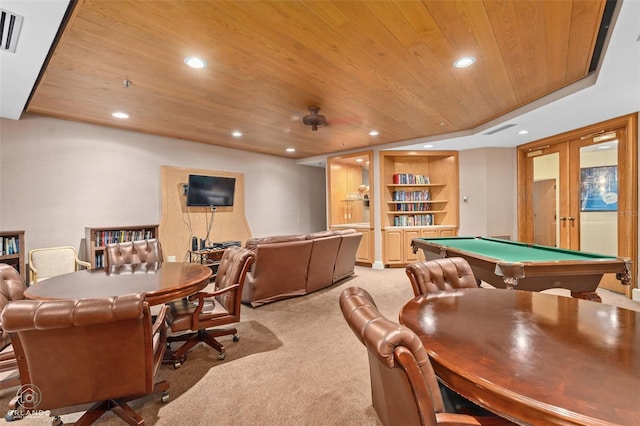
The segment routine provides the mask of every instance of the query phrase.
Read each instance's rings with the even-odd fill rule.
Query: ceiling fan
[[[304,124],[312,127],[312,131],[317,131],[318,127],[327,124],[326,116],[319,114],[320,107],[313,106],[308,108],[310,113],[302,118],[303,125]]]

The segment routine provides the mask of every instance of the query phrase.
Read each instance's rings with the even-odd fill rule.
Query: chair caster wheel
[[[220,360],[224,360],[226,358],[226,354],[225,352],[221,352],[220,354],[219,352],[218,359]]]
[[[178,359],[176,359],[173,363],[173,365],[174,369],[178,369],[186,360],[186,354]]]
[[[234,342],[238,342],[239,341],[239,337],[237,335],[233,335],[232,341],[233,340]]]
[[[55,416],[52,420],[52,426],[61,426],[63,425],[63,421],[62,420],[59,416]]]
[[[168,402],[170,397],[169,392],[165,390],[165,391],[162,392],[161,399],[161,403],[163,403],[163,404]]]
[[[23,415],[19,407],[20,407],[17,401],[12,400],[9,405],[9,406],[14,408],[8,410],[6,415],[4,417],[6,422],[13,422],[13,421],[22,419]]]

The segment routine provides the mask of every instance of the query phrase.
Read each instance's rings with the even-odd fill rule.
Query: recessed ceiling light
[[[464,68],[469,66],[475,63],[476,59],[474,57],[468,56],[470,57],[464,57],[460,58],[453,63],[453,65],[457,68]]]
[[[371,130],[369,133],[370,136],[375,136],[379,135],[379,132],[376,130]]]
[[[295,152],[295,148],[288,148],[287,147],[286,152]]]
[[[358,162],[360,162],[358,163],[365,161],[361,158],[359,158],[354,161]]]
[[[432,148],[435,146],[432,144],[427,144],[422,147],[424,148]]]
[[[198,68],[196,69],[204,68],[207,66],[207,62],[197,57],[186,57],[184,60],[185,64],[193,68]]]
[[[121,119],[125,119],[129,118],[129,115],[123,112],[115,112],[111,114],[113,117]]]
[[[237,131],[233,131],[232,130],[231,135],[234,137],[238,138],[244,135],[243,134],[241,131],[239,131],[235,130]]]
[[[529,130],[524,129],[517,132],[519,133],[517,134],[522,135],[530,133],[527,131]]]

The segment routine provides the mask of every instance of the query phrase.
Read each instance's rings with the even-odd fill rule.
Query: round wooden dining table
[[[506,418],[523,425],[640,425],[640,312],[590,301],[550,294],[517,290],[477,288],[437,292],[413,298],[400,311],[400,322],[417,333],[424,345],[439,379],[447,386],[480,405]]]
[[[53,277],[36,283],[27,288],[24,294],[26,298],[43,300],[58,299],[77,299],[110,297],[136,293],[144,293],[146,301],[151,305],[156,305],[183,298],[202,290],[209,284],[209,279],[212,273],[211,269],[205,265],[193,263],[166,262],[114,266],[97,269],[83,270]]]

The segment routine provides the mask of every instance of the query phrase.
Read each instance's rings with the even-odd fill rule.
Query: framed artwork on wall
[[[588,167],[580,169],[581,195],[580,211],[584,212],[607,211],[618,211],[618,181],[617,166],[600,166],[598,167]]]

